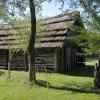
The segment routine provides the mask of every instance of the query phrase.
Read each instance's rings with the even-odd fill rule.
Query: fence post
[[[94,84],[95,88],[100,89],[100,54],[98,57],[98,65],[97,62],[95,68],[94,73]]]
[[[98,60],[98,64],[100,67],[100,56],[99,54]]]

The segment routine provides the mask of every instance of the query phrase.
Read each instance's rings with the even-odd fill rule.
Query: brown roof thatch
[[[79,15],[80,17],[79,12],[75,12],[71,13],[62,15],[59,15],[55,17],[44,19],[46,20],[38,21],[42,23],[39,24],[39,27],[37,27],[37,33],[35,47],[38,48],[61,48],[63,45],[66,39],[66,37],[74,35],[76,35],[76,33],[71,31],[70,28],[71,26],[75,24],[77,20],[81,20],[79,19]],[[14,42],[15,40],[15,39],[19,38],[17,39],[21,40],[19,39],[23,37],[19,35],[21,34],[15,34],[18,36],[14,37],[13,36],[12,37],[13,33],[9,32],[9,28],[7,26],[7,30],[5,27],[1,32],[0,30],[0,49],[1,49],[5,48],[3,49],[16,48],[21,48],[25,47],[25,46],[21,44],[18,42],[19,43]],[[26,28],[26,26],[27,26],[28,30],[30,26],[28,25],[27,25],[24,27]],[[18,28],[16,29],[22,29],[20,28],[16,27]],[[25,37],[25,34],[22,36]],[[10,30],[12,30],[11,27]]]
[[[65,41],[66,41],[66,37],[76,35],[76,33],[72,31],[71,31],[70,27],[76,23],[77,20],[79,22],[80,20],[79,15],[80,17],[79,12],[75,12],[71,13],[62,15],[58,15],[58,16],[46,19],[45,19],[41,25],[41,29],[40,29],[41,31],[39,33],[39,37],[41,33],[41,37],[36,39],[39,39],[35,46],[38,48],[43,48],[41,47],[46,48],[54,47],[52,48],[57,47],[62,47]],[[81,21],[80,24],[82,24]],[[37,35],[38,37],[38,34]]]
[[[3,30],[5,31],[0,31],[0,49],[12,49],[21,48],[25,48],[25,45],[20,44],[20,41],[16,41],[18,38],[18,40],[23,37],[19,36],[21,35],[17,36],[13,36],[13,33],[9,32],[9,30]],[[16,35],[18,35],[17,33]]]

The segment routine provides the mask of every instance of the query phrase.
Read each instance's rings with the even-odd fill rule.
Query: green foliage
[[[87,32],[88,34],[88,51],[91,53],[98,54],[100,49],[100,34],[93,33],[91,32]]]
[[[61,5],[61,9],[63,9],[64,7],[65,11],[68,11],[70,9],[74,10],[72,9],[77,9],[77,8],[81,10],[83,14],[82,14],[84,19],[86,20],[84,21],[85,23],[88,27],[89,29],[90,27],[92,31],[96,31],[96,33],[99,32],[100,34],[100,0],[56,0],[57,3]],[[66,4],[71,6],[69,7],[71,8],[66,8]]]
[[[0,19],[4,14],[4,13],[1,7],[0,8]]]
[[[55,0],[57,4],[60,4],[61,6],[61,8],[62,12],[64,7],[65,11],[66,12],[71,10],[68,9],[71,9],[72,10],[77,8],[81,10],[82,12],[83,17],[85,26],[86,26],[87,30],[82,29],[82,27],[78,26],[79,27],[75,26],[77,27],[73,26],[75,27],[72,26],[72,30],[76,32],[81,33],[77,36],[75,36],[67,38],[68,39],[70,39],[74,41],[83,47],[84,51],[88,54],[94,54],[96,53],[97,55],[99,48],[100,50],[100,0]],[[68,8],[67,9],[66,4],[69,5],[71,6]]]
[[[10,40],[10,38],[15,40],[10,41],[12,42],[12,46],[11,51],[17,52],[21,51],[22,48],[23,51],[27,51],[27,49],[29,41],[29,37],[31,32],[30,31],[30,24],[28,24],[29,22],[29,20],[25,19],[21,20],[23,19],[16,19],[13,23],[13,27],[12,25],[8,25],[9,30],[6,31],[10,33],[13,34],[8,37]]]
[[[70,40],[76,42],[78,45],[79,47],[80,45],[83,51],[84,54],[85,48],[87,48],[87,40],[88,42],[87,38],[86,34],[87,36],[87,32],[85,28],[84,29],[84,25],[81,17],[80,18],[80,14],[75,14],[75,16],[74,16],[76,19],[74,23],[70,26],[70,29],[71,31],[76,33],[76,35],[68,37],[65,39]],[[78,13],[79,13],[79,12],[78,11]]]
[[[4,17],[4,8],[1,1],[0,2],[0,19],[1,19],[3,15]]]
[[[83,0],[79,0],[80,2],[80,3],[84,9],[85,12],[89,14],[86,16],[90,19],[85,20],[87,21],[89,26],[91,27],[92,31],[94,30],[98,32],[100,31],[100,14],[99,16],[100,12],[100,2],[97,0],[93,1],[95,0],[86,0],[88,1]]]
[[[100,49],[100,34],[95,33],[90,31],[91,30],[85,30],[84,28],[77,26],[73,26],[72,25],[71,30],[77,33],[80,33],[74,36],[68,37],[67,40],[70,40],[76,42],[80,47],[81,45],[84,54],[87,55],[98,54]]]

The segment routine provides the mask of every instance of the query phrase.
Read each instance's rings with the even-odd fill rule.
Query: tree
[[[28,49],[30,62],[29,77],[29,81],[33,81],[36,82],[35,69],[35,59],[34,54],[35,56],[35,50],[34,46],[35,42],[36,30],[36,20],[35,9],[35,5],[34,0],[29,0],[30,9],[31,19],[31,32],[29,44]],[[85,1],[87,0],[79,0],[80,5],[83,7],[86,12],[88,12],[88,13],[92,19],[91,23],[92,22],[96,24],[92,25],[97,29],[95,30],[100,30],[100,27],[99,28],[98,25],[100,26],[99,20],[100,19],[98,13],[99,9],[98,5],[99,7],[98,3],[99,5],[100,3],[98,0],[96,2],[95,1],[96,5],[92,5],[94,4],[94,2],[93,0],[92,1],[91,3],[90,0]],[[64,4],[64,0],[59,1],[59,0],[58,1],[63,3],[61,4]],[[42,2],[45,0],[40,1]]]
[[[1,4],[3,5],[5,13],[5,16],[3,16],[3,20],[5,20],[5,22],[10,24],[10,26],[11,24],[13,29],[14,27],[14,22],[16,17],[15,16],[19,17],[19,18],[24,16],[22,15],[25,15],[24,11],[26,11],[26,8],[29,7],[30,9],[31,26],[31,33],[29,41],[29,44],[27,50],[28,48],[29,60],[30,64],[29,65],[29,81],[32,82],[32,81],[36,82],[35,67],[35,50],[34,46],[35,42],[36,30],[36,11],[39,11],[41,8],[41,6],[40,6],[42,2],[47,1],[45,0],[1,0]],[[10,71],[8,72],[10,73]],[[10,76],[10,74],[8,75]],[[30,5],[27,5],[28,4]]]
[[[35,69],[35,46],[34,48],[35,43],[36,31],[36,20],[35,9],[34,0],[29,0],[30,9],[31,19],[31,33],[28,47],[29,57],[30,64],[29,69],[29,81],[31,82],[32,81],[36,82],[36,78]]]
[[[92,50],[95,48],[95,50],[96,48],[98,52],[98,47],[100,50],[100,44],[98,46],[98,43],[100,43],[100,40],[98,37],[100,37],[100,0],[68,0],[71,1],[72,6],[73,5],[78,5],[84,9],[85,15],[84,17],[88,17],[87,18],[87,19],[85,18],[85,24],[87,24],[88,28],[93,32],[95,32],[95,35],[92,34],[92,38],[90,34],[88,38],[87,37],[88,41],[88,46],[90,46],[90,48],[92,44]],[[98,67],[96,64],[95,75],[95,77],[94,84],[96,88],[100,88],[100,53],[99,55],[99,63]],[[62,2],[62,8],[67,0],[58,0],[58,2]]]
[[[100,89],[100,55],[98,58],[98,64],[96,64],[95,69],[95,70],[94,77],[95,75],[94,80],[94,84],[95,88]]]
[[[85,10],[89,15],[92,21],[90,21],[89,25],[93,25],[92,26],[92,29],[91,26],[89,27],[93,30],[92,31],[96,30],[94,31],[100,34],[100,0],[86,0],[88,1],[84,0],[80,0],[80,4],[84,7]],[[100,53],[99,55],[99,65],[98,66],[96,65],[95,73],[95,77],[94,84],[96,88],[100,88]],[[97,47],[97,46],[100,41],[100,39],[97,37],[95,37],[94,42],[92,39],[93,43],[95,43],[96,46],[93,47]],[[100,45],[99,48],[100,50]],[[99,34],[98,36],[100,36]]]

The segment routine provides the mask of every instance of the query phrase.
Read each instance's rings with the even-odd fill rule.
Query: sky
[[[53,2],[49,3],[48,2],[44,2],[42,8],[43,6],[42,10],[43,8],[42,14],[44,17],[48,17],[49,15],[49,17],[57,15],[61,13],[61,11],[59,9],[60,5],[55,4],[54,0]]]
[[[54,0],[50,3],[46,2],[44,2],[42,8],[43,6],[43,9],[42,13],[43,17],[50,17],[61,14],[62,12],[59,8],[62,6],[60,4],[56,4],[55,1],[56,0]],[[79,9],[77,9],[69,8],[69,6],[67,2],[66,2],[63,10],[67,9],[66,8],[72,11],[75,11]]]

